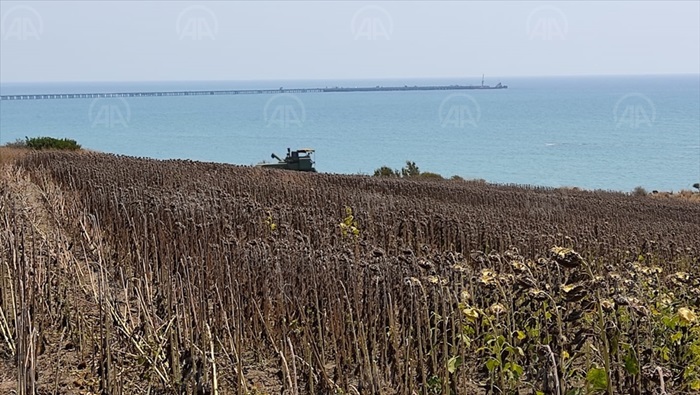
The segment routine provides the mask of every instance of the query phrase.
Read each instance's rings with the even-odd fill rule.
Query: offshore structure
[[[365,92],[412,91],[466,90],[491,90],[505,89],[509,87],[500,83],[494,86],[485,85],[483,75],[481,85],[460,85],[396,86],[352,87],[297,88],[261,89],[219,90],[164,91],[118,92],[75,93],[25,94],[0,95],[0,100],[28,100],[51,99],[112,98],[143,97],[179,96],[224,95],[271,94],[289,93],[293,94],[306,93],[332,93]]]

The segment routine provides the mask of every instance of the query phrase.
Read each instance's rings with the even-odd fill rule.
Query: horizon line
[[[330,80],[341,81],[365,80],[369,81],[392,80],[441,79],[454,79],[467,80],[473,78],[465,76],[414,76],[410,77],[338,77],[316,78],[282,78],[278,79],[266,78],[219,79],[150,79],[128,80],[39,80],[29,81],[25,80],[11,81],[4,81],[0,79],[0,85],[5,84],[39,84],[62,83],[137,83],[160,82],[253,82],[276,81],[326,81]],[[684,73],[660,73],[604,74],[562,74],[540,75],[507,75],[499,76],[499,78],[560,78],[583,77],[632,77],[655,76],[700,76],[700,72],[696,73],[682,72]]]

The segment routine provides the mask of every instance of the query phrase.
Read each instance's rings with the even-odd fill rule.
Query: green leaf
[[[670,358],[670,350],[669,348],[664,346],[659,350],[663,361],[666,362],[668,362]]]
[[[700,344],[692,343],[689,347],[690,352],[694,359],[700,359]]]
[[[639,369],[638,362],[634,354],[635,353],[630,352],[625,356],[624,361],[625,370],[630,374],[632,375],[636,375],[639,373]]]
[[[586,380],[589,385],[595,390],[604,390],[607,388],[608,380],[607,374],[604,368],[591,368],[588,372],[586,376]]]
[[[698,379],[691,381],[689,384],[690,389],[696,391],[696,390],[700,390],[700,380]]]
[[[683,333],[679,331],[677,331],[672,335],[670,339],[672,343],[676,343],[680,344],[680,340],[682,339],[683,335]]]
[[[684,380],[693,379],[694,379],[696,375],[695,371],[697,367],[693,364],[690,365],[686,366],[686,367],[683,372],[682,376]]]
[[[514,355],[517,355],[523,357],[525,356],[523,349],[520,347],[507,346],[504,350]]]
[[[448,372],[452,374],[453,373],[461,366],[462,362],[462,357],[460,356],[454,356],[448,360],[447,366]]]
[[[514,373],[516,378],[518,378],[522,376],[524,372],[524,368],[516,363],[509,363],[509,370]]]
[[[539,328],[531,328],[533,329],[528,329],[528,335],[532,338],[537,338],[540,336],[540,332]]]
[[[495,370],[496,368],[500,366],[500,362],[498,360],[494,359],[490,359],[486,362],[486,366],[489,372],[491,372]]]
[[[503,346],[506,342],[506,340],[504,336],[503,335],[499,335],[496,339],[496,341],[499,346]]]
[[[677,325],[678,321],[678,319],[676,315],[672,316],[665,316],[662,318],[662,322],[667,328],[671,329],[675,329]]]

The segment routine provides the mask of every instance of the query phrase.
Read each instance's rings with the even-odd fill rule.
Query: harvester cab
[[[316,172],[312,155],[315,151],[312,149],[307,148],[291,151],[288,147],[286,157],[282,159],[272,152],[271,158],[276,159],[278,163],[264,163],[259,165],[260,167],[269,168],[293,170],[297,171]]]

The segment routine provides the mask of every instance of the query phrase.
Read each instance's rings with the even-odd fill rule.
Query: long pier
[[[499,84],[495,86],[481,85],[456,85],[434,86],[406,86],[384,87],[380,86],[370,87],[331,87],[319,88],[269,89],[217,90],[175,91],[161,91],[98,93],[75,93],[53,94],[34,94],[0,95],[0,100],[29,100],[52,99],[115,98],[144,97],[181,96],[226,95],[267,94],[277,94],[286,93],[290,94],[313,93],[371,92],[406,91],[427,91],[450,90],[481,90],[506,89],[508,86]]]

